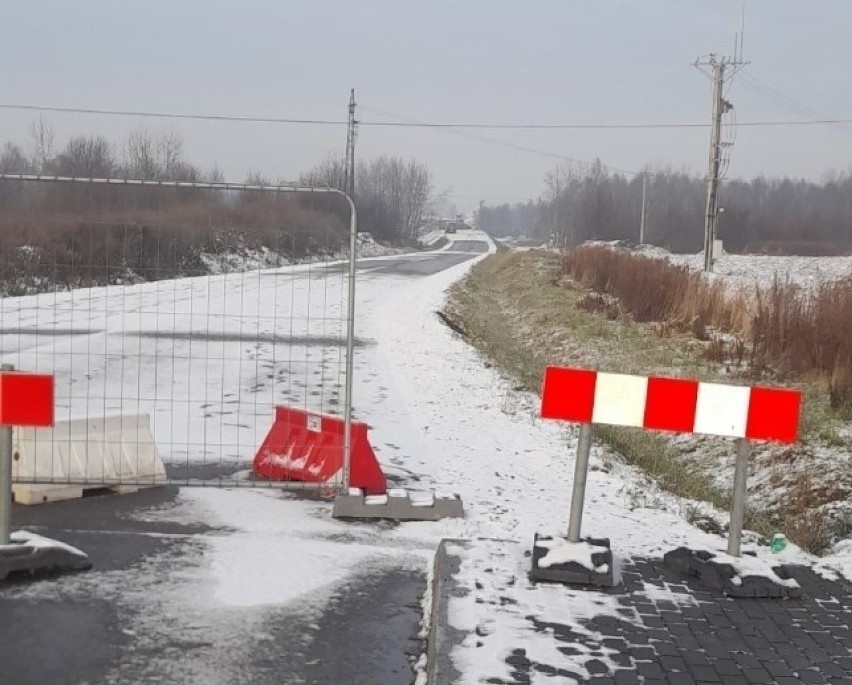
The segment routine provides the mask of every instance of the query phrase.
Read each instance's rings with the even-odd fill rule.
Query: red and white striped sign
[[[801,393],[794,390],[736,386],[703,382],[687,379],[625,375],[559,367],[548,367],[545,371],[541,413],[542,417],[576,422],[638,427],[655,430],[706,434],[790,443],[797,440],[801,400]]]

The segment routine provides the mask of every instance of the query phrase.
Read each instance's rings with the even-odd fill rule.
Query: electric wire
[[[360,120],[357,125],[367,127],[512,130],[572,130],[673,129],[708,128],[711,124],[700,122],[658,122],[594,123],[511,123],[467,122],[383,121]],[[16,103],[0,103],[0,110],[9,110],[149,118],[230,122],[333,126],[345,126],[348,121],[331,119],[224,115],[193,113],[159,112],[136,110],[106,109],[50,106]],[[786,127],[852,124],[852,117],[818,117],[806,120],[762,120],[739,122],[740,127]]]

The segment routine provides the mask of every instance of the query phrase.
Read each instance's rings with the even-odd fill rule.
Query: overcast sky
[[[374,121],[398,117],[429,122],[538,123],[615,123],[708,122],[711,84],[690,63],[709,53],[730,54],[740,22],[741,0],[436,0],[284,1],[154,0],[138,1],[2,0],[0,18],[5,65],[0,71],[0,103],[254,116],[345,119],[349,88],[355,86],[360,119]],[[439,189],[450,188],[460,208],[474,207],[479,199],[495,202],[535,197],[542,192],[544,175],[562,155],[635,171],[650,163],[705,172],[708,129],[447,132],[439,130],[361,128],[357,152],[361,159],[382,153],[416,157],[429,165]],[[745,48],[749,74],[822,117],[852,118],[852,2],[848,0],[747,0]],[[61,144],[72,133],[100,133],[117,142],[143,124],[157,130],[175,129],[183,135],[190,160],[205,168],[217,162],[230,180],[242,180],[251,169],[273,178],[292,179],[331,151],[343,153],[345,127],[159,120],[52,113],[44,115]],[[729,175],[791,175],[819,179],[829,170],[852,166],[852,125],[739,129]],[[805,119],[735,80],[730,96],[740,121]],[[0,141],[28,142],[28,127],[37,114],[0,110]],[[473,138],[469,133],[545,152],[538,154]]]

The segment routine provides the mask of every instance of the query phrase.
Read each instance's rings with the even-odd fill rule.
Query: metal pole
[[[568,535],[568,542],[580,542],[580,536],[585,490],[588,468],[589,456],[592,438],[592,425],[584,422],[581,426],[576,458],[572,496],[570,507],[570,515]]]
[[[356,263],[357,227],[357,215],[354,201],[351,196],[346,195],[350,208],[350,249],[348,295],[347,347],[344,410],[344,452],[343,475],[343,492],[349,491],[350,483],[352,405],[354,361],[355,320],[355,285]]]
[[[734,480],[733,497],[727,551],[732,556],[741,556],[741,539],[745,508],[746,490],[746,484],[748,472],[748,462],[750,450],[749,442],[742,437],[736,440],[736,462]]]
[[[643,174],[642,181],[642,202],[641,209],[640,230],[639,241],[640,245],[645,243],[646,217],[646,198],[647,178],[647,174]]]
[[[13,431],[11,426],[2,425],[0,429],[0,545],[6,545],[10,543],[11,529],[12,473]],[[15,366],[4,364],[0,368],[3,372],[13,371]]]

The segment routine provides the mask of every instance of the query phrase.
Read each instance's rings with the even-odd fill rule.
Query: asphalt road
[[[427,276],[447,269],[488,251],[488,244],[482,240],[462,239],[453,242],[448,248],[440,250],[406,254],[392,257],[362,258],[357,260],[356,269],[363,272],[415,276]],[[312,271],[316,279],[323,278],[328,271],[340,272],[348,270],[348,263],[339,263],[324,267],[315,267]],[[270,277],[277,276],[277,272],[270,272]]]
[[[487,243],[475,240],[457,240],[446,250],[392,259],[363,259],[357,261],[357,268],[361,270],[368,270],[372,273],[384,273],[400,275],[427,276],[457,265],[487,251]]]
[[[205,563],[206,542],[230,532],[193,519],[190,513],[178,521],[149,514],[176,506],[177,488],[160,488],[132,494],[99,496],[34,506],[13,505],[13,529],[25,528],[79,547],[90,555],[94,570],[73,576],[8,579],[0,585],[0,683],[7,685],[109,683],[264,683],[407,684],[414,680],[409,661],[423,650],[417,636],[421,616],[419,602],[425,589],[425,574],[410,564],[375,569],[365,568],[309,606],[302,603],[220,615],[217,620],[191,620],[178,611],[156,620],[169,625],[150,625],[140,588],[167,598],[181,576]],[[421,277],[449,268],[488,250],[485,242],[460,239],[449,250],[358,261],[360,271]],[[339,544],[358,544],[344,539]]]

